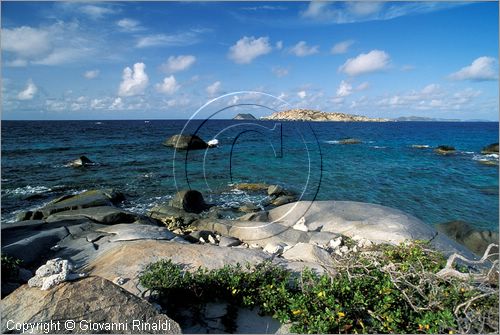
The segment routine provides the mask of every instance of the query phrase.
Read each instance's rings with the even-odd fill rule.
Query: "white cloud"
[[[206,87],[206,91],[209,96],[214,96],[220,91],[221,83],[220,81],[217,81]]]
[[[112,109],[123,109],[124,105],[121,97],[117,97],[110,106],[109,108]]]
[[[451,74],[450,78],[454,80],[466,80],[479,81],[496,80],[498,71],[495,69],[497,62],[494,58],[490,57],[483,56],[478,58],[473,61],[471,65],[465,67],[456,72]]]
[[[389,55],[386,52],[378,50],[373,50],[366,54],[361,54],[354,58],[348,59],[339,69],[340,72],[343,72],[351,76],[354,76],[362,74],[384,70],[388,66],[390,59]]]
[[[306,42],[304,41],[300,41],[294,46],[290,49],[290,52],[299,57],[303,57],[315,54],[319,52],[319,46],[308,46]]]
[[[273,49],[270,45],[268,37],[260,37],[256,39],[253,36],[249,37],[245,36],[237,41],[236,44],[230,47],[228,57],[235,62],[239,64],[246,64],[251,63],[254,59],[258,57],[269,53]]]
[[[426,86],[421,90],[422,95],[423,94],[426,95],[430,95],[438,93],[440,90],[440,86],[437,84],[430,84]]]
[[[340,2],[332,1],[312,0],[309,4],[307,9],[301,13],[301,16],[306,19],[327,23],[339,24],[380,20],[387,20],[408,15],[413,15],[432,12],[463,5],[466,3],[450,2],[407,2],[363,1],[350,1]]]
[[[6,66],[26,66],[30,64],[47,65],[57,65],[67,63],[75,62],[94,55],[98,47],[94,37],[90,37],[80,26],[77,21],[67,23],[60,21],[52,25],[38,28],[23,26],[10,29],[3,29],[1,35],[2,41],[2,47],[6,54],[4,57]]]
[[[342,80],[336,92],[337,97],[346,97],[352,94],[352,85],[347,82],[343,80]]]
[[[170,56],[167,61],[167,62],[161,65],[161,69],[166,72],[169,73],[173,73],[181,71],[186,70],[193,65],[196,61],[196,57],[192,55],[180,55],[178,56]]]
[[[207,31],[202,29],[198,30],[193,29],[188,31],[177,34],[168,35],[164,34],[156,34],[143,36],[137,39],[136,48],[143,48],[161,46],[186,46],[196,44],[199,40],[199,35]]]
[[[331,49],[331,53],[334,54],[341,54],[346,53],[352,44],[354,44],[354,41],[352,40],[347,40],[335,44]]]
[[[289,73],[289,69],[287,68],[285,68],[278,66],[274,67],[272,69],[273,74],[280,78],[288,75]]]
[[[46,30],[32,28],[32,27],[23,26],[18,28],[8,29],[9,28],[2,29],[1,40],[2,38],[2,47],[4,51],[12,52],[23,58],[28,58],[49,52],[51,48],[50,32]]]
[[[181,86],[178,84],[174,76],[170,74],[170,76],[164,78],[163,82],[160,84],[156,84],[156,89],[160,92],[170,95],[174,94]]]
[[[304,90],[297,92],[297,96],[302,99],[305,99],[307,95],[306,91]]]
[[[27,85],[25,89],[18,93],[17,98],[19,100],[32,100],[37,92],[39,90],[38,89],[34,83],[30,78],[27,83]]]
[[[121,96],[129,96],[138,95],[144,93],[149,81],[149,79],[145,71],[145,67],[146,67],[144,63],[135,63],[133,67],[133,71],[130,67],[127,67],[123,70],[122,81],[119,88],[118,95]]]
[[[116,22],[117,26],[123,31],[128,32],[132,32],[139,31],[144,29],[140,24],[140,22],[136,20],[128,18],[123,18]]]
[[[369,84],[368,82],[363,82],[357,86],[356,89],[358,91],[362,91],[368,89],[370,85]]]
[[[95,70],[89,70],[84,73],[84,77],[87,79],[93,79],[99,76],[100,71],[97,69],[93,69]]]
[[[80,12],[87,15],[88,16],[93,19],[100,19],[107,15],[115,13],[115,10],[112,9],[108,7],[99,6],[95,5],[84,5],[86,6],[81,6],[79,9]]]

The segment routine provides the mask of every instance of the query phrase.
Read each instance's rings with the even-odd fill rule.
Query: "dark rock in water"
[[[189,213],[182,209],[177,208],[169,205],[165,203],[154,207],[150,210],[148,214],[150,217],[163,223],[170,229],[183,228],[190,225],[195,220],[199,219],[199,215],[194,213]]]
[[[170,202],[170,206],[178,208],[183,210],[189,213],[194,213],[198,214],[205,210],[207,210],[210,206],[206,204],[202,195],[199,191],[193,190],[184,190],[176,193],[174,197]]]
[[[499,152],[499,143],[494,143],[485,147],[481,150],[481,154],[498,154]]]
[[[435,152],[442,155],[445,155],[454,153],[456,151],[455,147],[446,145],[440,145],[433,151]]]
[[[453,221],[436,225],[436,229],[465,246],[476,254],[482,256],[489,244],[493,243],[498,244],[499,242],[499,236],[498,232],[477,229],[462,221]],[[497,251],[492,252],[498,252],[498,248]]]
[[[259,212],[253,213],[249,213],[242,216],[238,218],[238,220],[243,221],[248,221],[263,222],[267,222],[268,220],[268,212],[266,211],[261,211]]]
[[[102,332],[95,329],[84,329],[81,325],[88,326],[90,322],[101,325],[123,325],[122,328],[114,328],[107,332],[114,333],[181,333],[181,329],[177,323],[166,315],[159,313],[153,305],[103,278],[99,277],[89,277],[73,282],[66,282],[46,291],[24,285],[2,300],[2,314],[1,329],[3,334],[8,331],[7,323],[9,319],[22,323],[29,323],[44,322],[48,320],[58,320],[63,324],[67,319],[74,323],[76,328],[70,332],[79,333],[91,333]],[[145,330],[133,328],[133,322],[141,322],[149,324],[165,325],[160,329]],[[51,329],[49,333],[65,333],[69,330],[60,326],[61,330]]]
[[[188,150],[204,149],[208,147],[208,144],[196,135],[187,135],[180,134],[172,136],[162,144],[169,147],[174,147],[175,149],[184,150]]]
[[[363,142],[359,139],[353,138],[346,138],[339,141],[339,144],[359,144]]]
[[[239,113],[232,119],[235,120],[256,120],[256,119],[252,114],[248,113]]]
[[[278,196],[284,194],[284,190],[282,186],[278,185],[271,185],[267,190],[267,194],[270,196]]]
[[[258,212],[262,209],[251,203],[247,203],[245,204],[239,208],[239,211],[246,213]]]
[[[74,160],[69,163],[69,166],[76,167],[83,167],[91,165],[94,165],[95,163],[85,156],[80,156],[78,159]]]
[[[296,200],[294,196],[283,195],[285,196],[280,196],[274,200],[272,201],[272,205],[277,206],[279,206],[293,202]]]

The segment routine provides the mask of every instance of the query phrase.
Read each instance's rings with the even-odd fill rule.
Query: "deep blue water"
[[[498,141],[498,123],[395,122],[391,123],[320,123],[286,122],[271,131],[276,122],[270,121],[247,125],[240,121],[216,120],[204,123],[197,121],[188,125],[188,132],[194,132],[199,127],[199,135],[206,140],[216,137],[221,141],[219,148],[177,153],[174,160],[174,150],[161,145],[166,138],[181,131],[187,121],[180,120],[128,121],[2,121],[2,171],[1,169],[2,222],[11,221],[18,210],[38,207],[58,196],[94,188],[113,187],[126,193],[128,201],[124,205],[127,209],[143,212],[153,205],[166,200],[179,188],[191,187],[202,191],[208,200],[215,203],[239,203],[249,200],[260,200],[260,196],[232,190],[231,184],[237,182],[256,182],[279,183],[309,199],[351,200],[376,203],[404,210],[430,224],[440,223],[453,220],[463,220],[478,227],[498,230],[498,166],[487,166],[479,163],[480,159],[498,159],[498,157],[482,157],[479,152],[483,146]],[[413,144],[435,146],[444,144],[456,146],[457,154],[449,156],[441,156],[428,149],[412,149]],[[99,164],[82,170],[64,166],[81,155],[85,155]],[[364,142],[356,145],[342,145],[335,142],[345,137],[359,138]]]

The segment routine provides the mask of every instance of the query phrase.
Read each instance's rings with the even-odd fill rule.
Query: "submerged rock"
[[[444,155],[455,153],[456,150],[455,147],[446,145],[440,145],[433,151],[439,154]]]
[[[236,189],[246,191],[260,191],[267,190],[269,187],[269,185],[264,183],[238,183],[240,184],[235,184],[234,187]]]
[[[1,327],[2,333],[8,333],[7,320],[14,320],[19,323],[34,324],[38,322],[49,322],[46,320],[55,320],[60,321],[61,327],[57,329],[50,329],[49,333],[178,333],[182,332],[179,325],[167,316],[158,312],[153,305],[142,299],[133,295],[110,281],[99,277],[90,277],[73,282],[66,282],[47,291],[43,291],[24,285],[2,300],[2,314]],[[153,328],[149,329],[133,328],[136,322],[143,324],[158,325],[163,328],[157,329]],[[98,329],[87,327],[93,324],[102,326],[111,325],[118,328]],[[68,329],[63,326],[68,319],[75,325],[75,329]]]
[[[488,145],[481,150],[481,154],[498,154],[499,152],[499,143],[494,143],[489,145]]]
[[[363,142],[359,139],[353,138],[344,138],[346,139],[342,139],[337,143],[346,145],[351,144],[359,144]]]
[[[204,149],[208,147],[208,144],[199,137],[195,135],[190,135],[178,134],[172,136],[163,143],[163,145],[174,148],[180,150],[191,150]]]

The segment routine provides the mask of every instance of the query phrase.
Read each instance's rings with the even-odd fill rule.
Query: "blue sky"
[[[2,119],[151,119],[188,118],[206,102],[225,94],[231,94],[210,105],[224,106],[237,103],[260,103],[279,109],[287,102],[289,107],[316,109],[377,117],[420,116],[446,118],[498,120],[498,2],[449,2],[443,3],[421,2],[312,2],[224,2],[218,3],[188,2],[2,2]],[[268,114],[264,109],[250,109],[257,116]],[[263,92],[283,100],[256,93],[229,93],[247,91]]]

